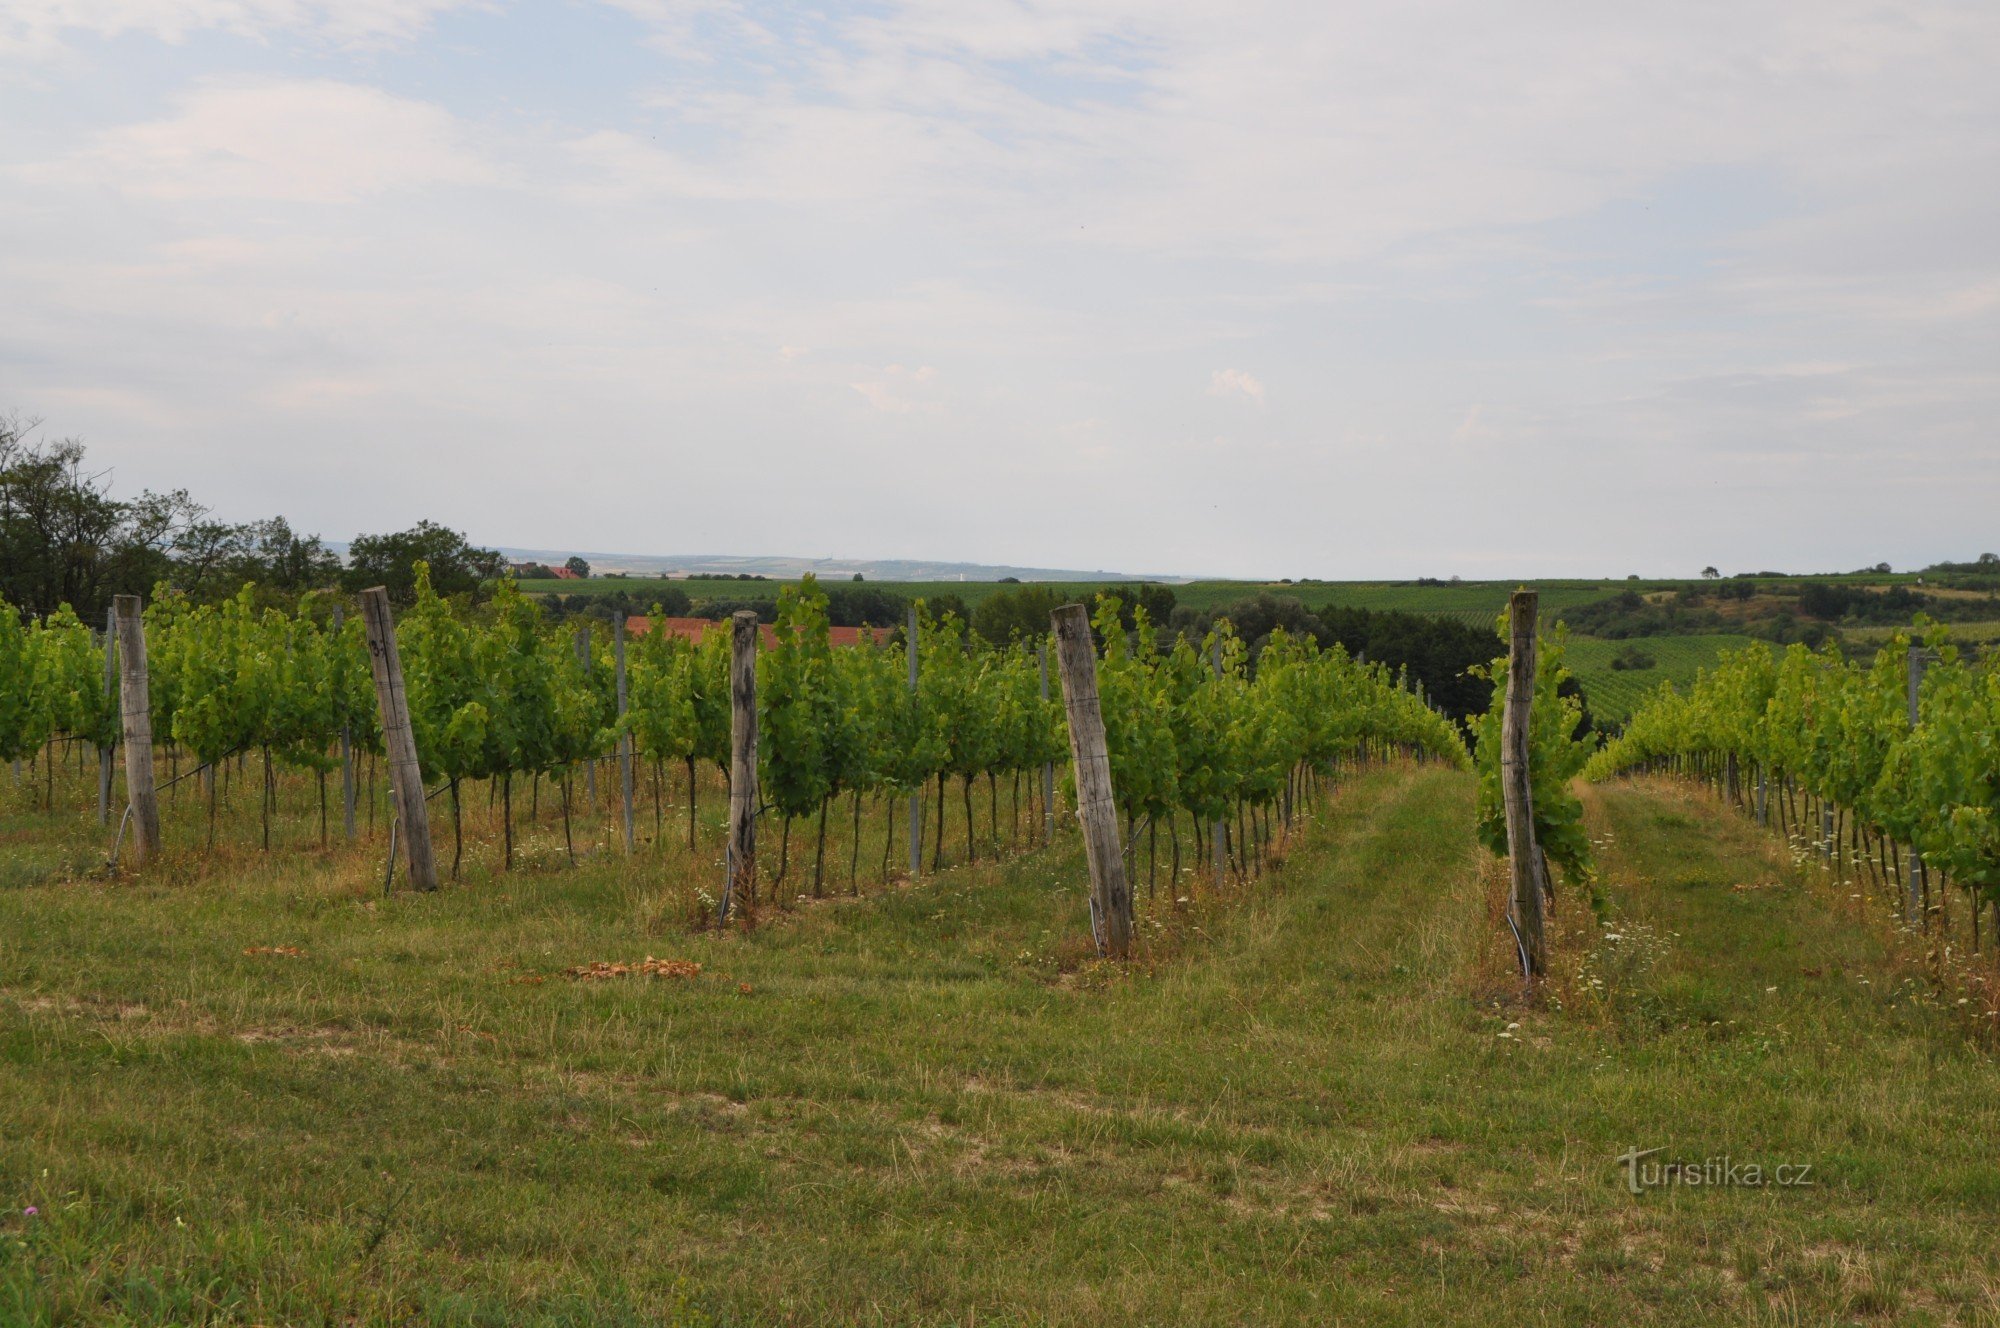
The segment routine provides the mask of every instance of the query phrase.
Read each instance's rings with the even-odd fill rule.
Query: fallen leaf
[[[566,969],[564,974],[574,980],[600,980],[634,975],[683,979],[691,979],[700,975],[703,967],[697,962],[668,959],[657,959],[648,955],[642,962],[635,964],[599,961]]]

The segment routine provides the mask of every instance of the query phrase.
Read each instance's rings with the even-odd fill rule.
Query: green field
[[[1624,642],[1573,636],[1566,646],[1566,660],[1583,688],[1594,716],[1602,723],[1622,724],[1640,703],[1666,681],[1683,688],[1693,681],[1699,670],[1712,666],[1721,652],[1752,644],[1752,638],[1727,633],[1638,638]],[[1636,649],[1653,658],[1655,667],[1632,670],[1613,670],[1612,658],[1629,649]]]
[[[1587,795],[1609,911],[1601,921],[1564,892],[1548,1002],[1520,1003],[1492,909],[1501,874],[1472,842],[1472,777],[1430,766],[1351,776],[1273,876],[1215,898],[1190,881],[1140,899],[1144,957],[1122,972],[1088,959],[1076,837],[1019,857],[796,912],[749,934],[687,933],[649,856],[538,864],[425,897],[380,898],[379,848],[255,852],[241,812],[218,854],[188,852],[135,879],[25,869],[36,843],[98,840],[70,814],[0,816],[9,882],[0,892],[0,1321],[11,1325],[1048,1324],[1995,1323],[1999,1298],[1999,1070],[1954,999],[1848,889],[1797,871],[1769,835],[1680,790],[1617,786]],[[1617,1156],[1657,1146],[1665,1159],[1810,1166],[1810,1185],[1627,1190]],[[701,963],[699,977],[569,980],[566,968],[651,955]]]
[[[1951,642],[1965,645],[1983,645],[2000,642],[2000,621],[1956,622],[1947,625]],[[1907,634],[1912,630],[1907,627],[1853,627],[1845,630],[1844,635],[1850,643],[1871,648],[1880,646],[1899,632]]]
[[[1169,585],[1178,604],[1207,610],[1263,593],[1294,597],[1314,609],[1327,605],[1443,615],[1483,623],[1500,614],[1511,592],[1524,583],[1501,581],[1419,585],[1413,581],[1269,583],[1229,581],[1200,581]],[[597,578],[575,581],[533,579],[521,581],[522,590],[532,594],[588,595],[625,592],[641,603],[668,588],[677,588],[693,599],[772,599],[791,580],[743,581],[724,578]],[[1541,591],[1544,610],[1567,608],[1628,589],[1647,591],[1673,587],[1683,583],[1561,580],[1526,584]],[[993,594],[1020,588],[1017,583],[981,582],[883,582],[860,583],[906,599],[953,594],[974,605]],[[1029,583],[1050,586],[1085,598],[1100,590],[1116,591],[1120,584],[1113,582]],[[849,583],[827,582],[828,588]]]
[[[1293,597],[1314,610],[1328,605],[1448,616],[1484,627],[1503,610],[1512,591],[1523,586],[1539,591],[1543,612],[1552,613],[1630,590],[1649,593],[1702,583],[1688,580],[1551,579],[1536,581],[1467,581],[1425,585],[1413,581],[1313,581],[1299,582],[1199,581],[1167,584],[1178,604],[1208,610],[1263,593]],[[528,579],[519,584],[530,594],[590,595],[625,592],[641,603],[671,586],[696,599],[769,600],[784,586],[798,584],[787,580],[743,581],[727,578],[597,578],[582,580]],[[879,582],[860,583],[906,599],[954,595],[974,605],[990,595],[1020,588],[1018,582]],[[1791,580],[1833,580],[1853,584],[1906,584],[1915,578],[1901,574],[1870,574],[1840,577],[1800,577]],[[1117,582],[1035,582],[1086,598],[1100,590],[1118,590]],[[828,588],[849,583],[827,582]]]

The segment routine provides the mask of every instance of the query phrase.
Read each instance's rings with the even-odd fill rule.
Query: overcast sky
[[[2000,4],[1815,0],[1637,5],[1114,0],[776,5],[722,0],[458,4],[450,0],[0,0],[0,406],[84,439],[124,487],[185,487],[232,519],[279,513],[336,540],[434,517],[489,543],[612,551],[912,557],[1270,577],[1600,574],[1908,566],[2000,545]]]

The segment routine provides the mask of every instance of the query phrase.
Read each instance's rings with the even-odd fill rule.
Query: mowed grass
[[[2000,1322],[2000,1174],[1992,1162],[2000,1083],[1992,1057],[1840,893],[1792,874],[1768,835],[1676,789],[1614,787],[1589,797],[1612,916],[1597,926],[1570,890],[1552,1000],[1529,1006],[1495,963],[1494,868],[1471,843],[1471,778],[1432,767],[1379,770],[1347,780],[1274,874],[1218,897],[1140,899],[1145,958],[1122,970],[1089,960],[1075,836],[1048,850],[793,914],[747,934],[688,934],[654,897],[671,886],[615,859],[511,874],[429,897],[380,898],[371,865],[338,853],[229,854],[123,881],[46,881],[0,889],[0,1323],[885,1324]],[[1814,1167],[1810,1187],[1626,1190],[1613,1158],[1631,1147]],[[571,981],[566,967],[652,955],[702,963],[699,977]]]
[[[1702,669],[1711,668],[1723,652],[1752,644],[1751,637],[1732,634],[1696,634],[1650,637],[1616,641],[1582,637],[1570,637],[1565,648],[1565,660],[1583,688],[1594,717],[1601,722],[1621,724],[1664,682],[1684,690]],[[1644,669],[1612,669],[1612,660],[1632,649],[1651,657],[1655,665]]]

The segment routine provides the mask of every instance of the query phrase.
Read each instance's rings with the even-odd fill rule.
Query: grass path
[[[519,875],[494,887],[382,902],[340,878],[275,862],[226,885],[0,888],[0,1323],[1435,1323],[2000,1322],[2000,1178],[1991,1161],[2000,1111],[1996,1067],[1841,908],[1790,878],[1752,827],[1671,790],[1613,787],[1590,796],[1613,913],[1605,929],[1572,922],[1558,1009],[1527,1009],[1486,988],[1490,868],[1471,845],[1471,780],[1425,768],[1376,772],[1349,783],[1279,871],[1235,901],[1141,910],[1151,958],[1124,974],[1078,959],[1083,923],[1074,844],[863,900],[822,905],[748,937],[682,935],[610,868]],[[1631,1196],[1613,1159],[1631,1146],[1815,1166],[1812,1188],[1667,1189]],[[562,968],[652,954],[702,963],[701,977],[570,982]]]

